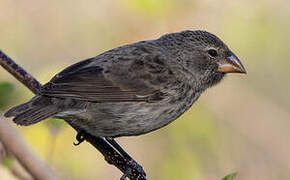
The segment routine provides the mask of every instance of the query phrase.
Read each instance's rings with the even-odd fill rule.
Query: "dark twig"
[[[106,161],[110,164],[115,166],[125,174],[121,177],[124,179],[127,177],[133,180],[146,180],[146,175],[141,166],[135,161],[131,158],[125,157],[119,152],[107,141],[101,137],[96,137],[86,133],[85,134],[84,138],[104,155]],[[42,85],[31,75],[28,73],[0,50],[0,65],[9,72],[17,79],[33,92],[36,94]],[[77,132],[83,131],[77,128],[71,125]]]
[[[40,88],[41,86],[41,85],[33,76],[28,73],[21,67],[17,64],[10,58],[0,50],[0,64],[3,68],[9,72],[17,79],[34,93],[36,94]]]

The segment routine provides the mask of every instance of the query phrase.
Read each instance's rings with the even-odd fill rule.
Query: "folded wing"
[[[54,97],[61,98],[70,98],[79,100],[83,101],[98,102],[137,102],[157,100],[161,100],[160,92],[155,89],[148,90],[144,93],[144,88],[139,90],[136,87],[132,88],[127,88],[122,87],[116,83],[109,79],[104,76],[104,69],[99,66],[91,66],[87,65],[93,60],[89,59],[82,62],[76,64],[66,69],[56,76],[49,82],[42,87],[40,94],[44,96]]]

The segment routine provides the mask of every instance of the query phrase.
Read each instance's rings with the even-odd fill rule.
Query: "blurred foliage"
[[[173,1],[171,0],[137,0],[139,1],[133,0],[126,0],[123,2],[125,2],[127,6],[133,9],[138,13],[139,12],[143,13],[145,15],[149,15],[153,17],[165,18],[172,10]]]
[[[204,159],[200,159],[201,156],[209,156],[207,157],[215,156],[215,153],[211,150],[214,150],[216,134],[212,121],[213,119],[205,109],[197,104],[196,104],[194,109],[189,110],[189,112],[183,115],[181,120],[174,122],[175,127],[169,129],[167,133],[166,143],[168,147],[168,149],[163,155],[164,160],[162,164],[163,170],[162,168],[163,178],[161,179],[198,179],[203,178],[199,172],[201,172],[205,163]],[[174,172],[178,164],[182,165],[182,173],[171,174],[167,172]]]
[[[9,103],[9,99],[13,97],[11,95],[13,90],[13,85],[11,83],[5,82],[0,82],[0,109],[4,109]]]
[[[237,173],[234,173],[230,174],[223,178],[222,180],[234,180],[234,179],[237,175]]]
[[[290,1],[284,0],[270,1],[266,0],[256,1],[246,0],[242,1],[184,0],[102,0],[72,1],[68,0],[58,1],[20,1],[0,0],[0,48],[20,64],[44,84],[55,74],[67,66],[83,59],[91,57],[118,46],[142,40],[157,38],[163,34],[188,29],[204,29],[216,34],[224,40],[243,62],[248,72],[247,76],[230,75],[219,85],[207,91],[193,107],[174,123],[148,135],[131,138],[121,138],[122,145],[144,167],[149,179],[170,180],[219,179],[228,172],[239,171],[239,179],[261,179],[265,180],[280,179],[290,179],[290,160],[288,154],[290,147],[288,142],[290,121],[290,89],[289,76],[290,54],[289,48],[290,16]],[[47,160],[64,179],[117,179],[121,176],[119,171],[106,163],[100,153],[85,142],[76,148],[72,144],[75,139],[76,132],[61,120],[50,119],[32,126],[19,128],[28,144],[43,158]],[[34,95],[8,73],[0,68],[0,82],[6,82],[0,84],[0,109],[4,110],[28,100]],[[234,178],[233,174],[227,178]]]
[[[13,158],[9,156],[5,157],[2,161],[2,165],[7,168],[10,169],[11,169],[12,164],[13,162]]]

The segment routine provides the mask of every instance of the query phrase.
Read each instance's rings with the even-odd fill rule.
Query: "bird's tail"
[[[20,125],[28,126],[39,122],[53,116],[54,115],[58,112],[56,106],[54,106],[50,99],[45,97],[39,96],[35,96],[33,99],[26,103],[17,106],[12,108],[5,113],[4,116],[7,117],[14,117],[13,121],[17,124]]]

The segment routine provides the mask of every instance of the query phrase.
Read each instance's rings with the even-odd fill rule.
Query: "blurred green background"
[[[219,85],[206,91],[195,105],[179,119],[165,128],[143,136],[117,139],[128,152],[144,167],[149,179],[158,180],[197,180],[220,179],[228,173],[239,171],[237,179],[244,180],[258,179],[269,180],[290,179],[290,130],[290,85],[289,80],[290,52],[289,48],[290,16],[290,0],[260,0],[256,1],[248,0],[238,1],[218,0],[97,0],[76,1],[72,0],[30,1],[0,0],[0,48],[43,83],[47,82],[52,76],[67,66],[86,58],[92,57],[112,48],[137,41],[157,38],[166,33],[187,30],[203,29],[218,35],[239,57],[248,71],[248,75],[231,74]],[[63,179],[118,179],[121,174],[116,168],[107,164],[100,153],[88,144],[84,143],[77,147],[73,146],[76,132],[60,120],[50,120],[28,127],[17,127],[25,140],[38,155],[48,162]],[[29,100],[33,94],[4,70],[0,67],[0,107],[2,112],[13,106]],[[13,179],[5,166],[0,167],[0,179],[5,175],[6,179]]]

